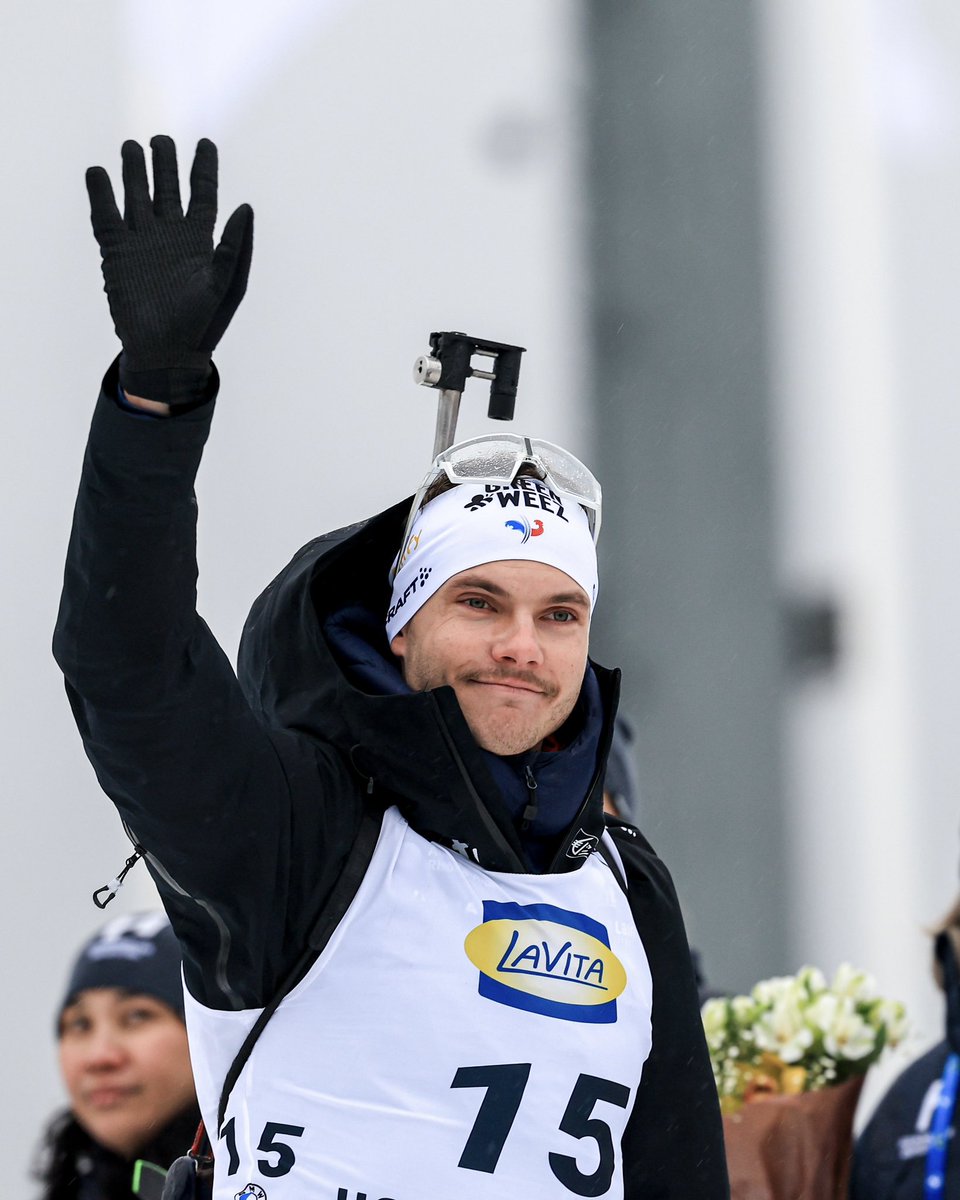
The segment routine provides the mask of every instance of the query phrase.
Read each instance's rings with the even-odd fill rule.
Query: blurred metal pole
[[[746,0],[675,0],[660,4],[607,0],[582,6],[587,60],[587,176],[596,463],[605,492],[604,530],[600,545],[603,584],[595,629],[596,657],[624,667],[624,707],[636,718],[644,830],[670,866],[683,901],[691,940],[703,953],[708,981],[722,989],[744,989],[760,977],[794,968],[786,942],[788,890],[783,839],[780,704],[783,685],[776,588],[769,449],[762,212],[759,184],[754,7]]]

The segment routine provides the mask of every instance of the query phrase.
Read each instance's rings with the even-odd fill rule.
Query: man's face
[[[589,601],[581,587],[557,568],[536,562],[509,560],[472,568],[452,577],[429,599],[391,643],[392,652],[401,659],[404,679],[415,692],[452,685],[471,731],[481,747],[500,755],[515,755],[535,747],[563,724],[577,702],[586,666],[589,626]]]

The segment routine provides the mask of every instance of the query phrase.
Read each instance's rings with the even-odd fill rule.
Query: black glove
[[[183,407],[203,400],[211,369],[211,355],[245,293],[253,243],[253,210],[242,204],[227,221],[219,246],[214,250],[213,233],[217,211],[217,148],[209,139],[199,140],[191,173],[191,198],[185,217],[181,206],[175,145],[168,136],[152,138],[154,196],[151,202],[143,152],[138,142],[125,141],[122,150],[125,209],[121,219],[107,172],[101,167],[89,167],[86,176],[94,234],[101,248],[103,277],[114,325],[123,347],[120,363],[120,383],[126,393]]]

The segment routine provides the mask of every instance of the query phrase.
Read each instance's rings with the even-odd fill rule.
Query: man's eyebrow
[[[483,576],[473,575],[467,576],[459,575],[448,581],[456,588],[474,588],[487,591],[494,595],[504,597],[508,594],[506,590]]]
[[[454,577],[449,583],[455,588],[460,588],[484,590],[497,597],[507,597],[509,594],[507,590],[483,576],[477,575],[461,576]],[[583,591],[573,591],[555,594],[547,599],[546,603],[552,605],[574,605],[585,608],[589,608],[589,601]]]
[[[568,592],[555,595],[549,599],[548,603],[553,604],[558,604],[575,605],[583,607],[589,607],[589,601],[583,592]]]

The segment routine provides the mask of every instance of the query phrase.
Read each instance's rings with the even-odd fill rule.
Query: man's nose
[[[543,653],[534,617],[523,614],[518,614],[506,619],[493,643],[492,652],[497,662],[514,663],[519,667],[528,668],[543,662]]]

